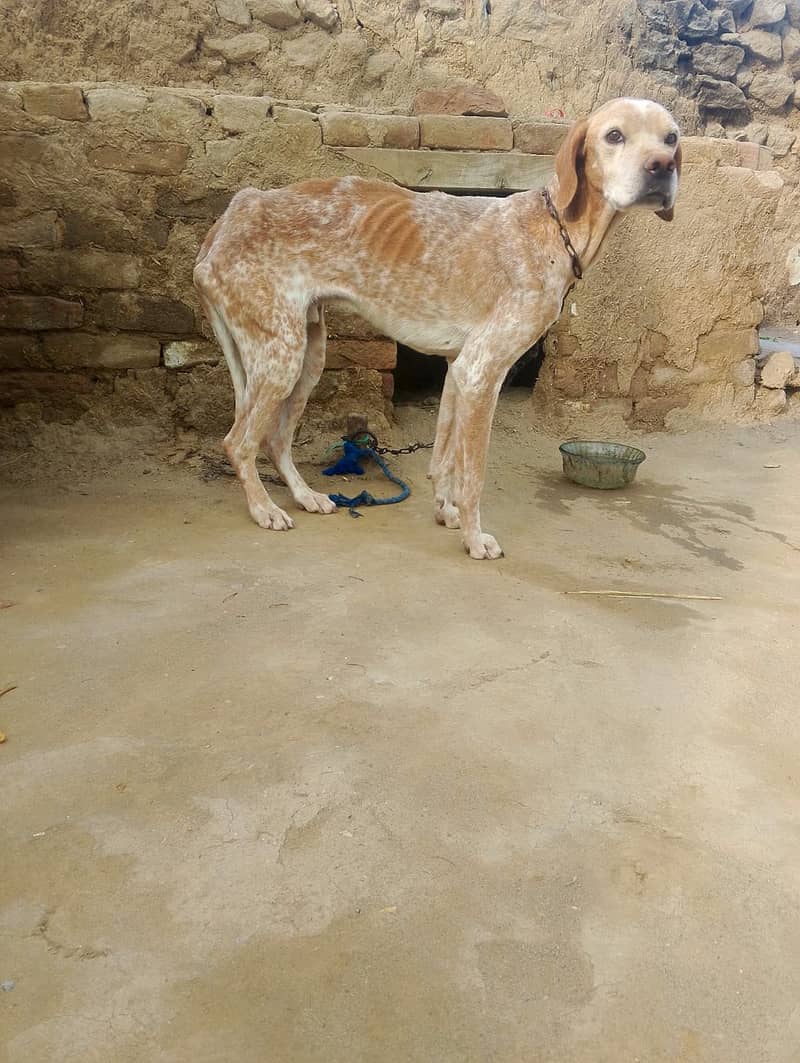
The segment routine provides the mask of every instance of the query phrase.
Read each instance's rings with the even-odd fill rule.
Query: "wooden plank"
[[[521,191],[543,187],[554,173],[554,161],[552,157],[510,152],[471,152],[353,147],[336,149],[338,152],[408,188],[421,190],[434,189],[469,192]]]

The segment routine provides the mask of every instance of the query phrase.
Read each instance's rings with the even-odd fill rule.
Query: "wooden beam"
[[[523,191],[542,187],[553,176],[554,160],[551,156],[532,155],[512,152],[472,152],[354,147],[337,149],[339,153],[408,188],[423,190],[434,189],[469,192]]]

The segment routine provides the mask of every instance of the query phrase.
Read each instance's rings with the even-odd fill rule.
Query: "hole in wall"
[[[394,373],[395,386],[394,401],[398,403],[418,403],[441,394],[447,370],[447,361],[444,357],[424,354],[398,343],[397,354],[397,363]],[[530,392],[535,385],[544,359],[544,342],[541,338],[510,368],[503,385],[503,391],[520,387]]]

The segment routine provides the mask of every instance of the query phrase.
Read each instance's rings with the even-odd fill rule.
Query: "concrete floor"
[[[554,445],[500,417],[484,507],[486,524],[508,552],[500,563],[469,562],[453,534],[432,524],[424,454],[394,460],[417,489],[409,502],[361,517],[301,515],[292,534],[262,533],[247,519],[238,485],[140,458],[115,471],[2,489],[3,588],[1,687],[17,685],[0,700],[3,871],[0,877],[0,1057],[12,1063],[486,1063],[752,1063],[800,1060],[800,489],[800,424],[650,439],[636,488],[624,494],[585,492],[561,480]],[[720,601],[591,598],[565,592],[611,588],[723,597]]]

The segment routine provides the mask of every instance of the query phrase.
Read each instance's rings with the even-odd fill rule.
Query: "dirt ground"
[[[502,562],[473,563],[432,519],[424,453],[393,460],[415,489],[408,503],[351,517],[300,515],[293,533],[260,532],[248,519],[238,485],[141,454],[113,468],[44,473],[2,488],[2,656],[0,704],[3,874],[0,878],[0,1058],[11,1063],[408,1063],[656,1063],[788,1063],[800,1059],[800,724],[797,713],[800,576],[800,423],[648,438],[637,485],[625,493],[584,491],[562,481],[556,444],[523,423],[517,404],[507,400],[494,441],[483,518],[508,553]],[[587,597],[570,593],[590,589],[719,596],[713,601]],[[399,441],[431,430],[434,411],[424,409],[398,425]]]

